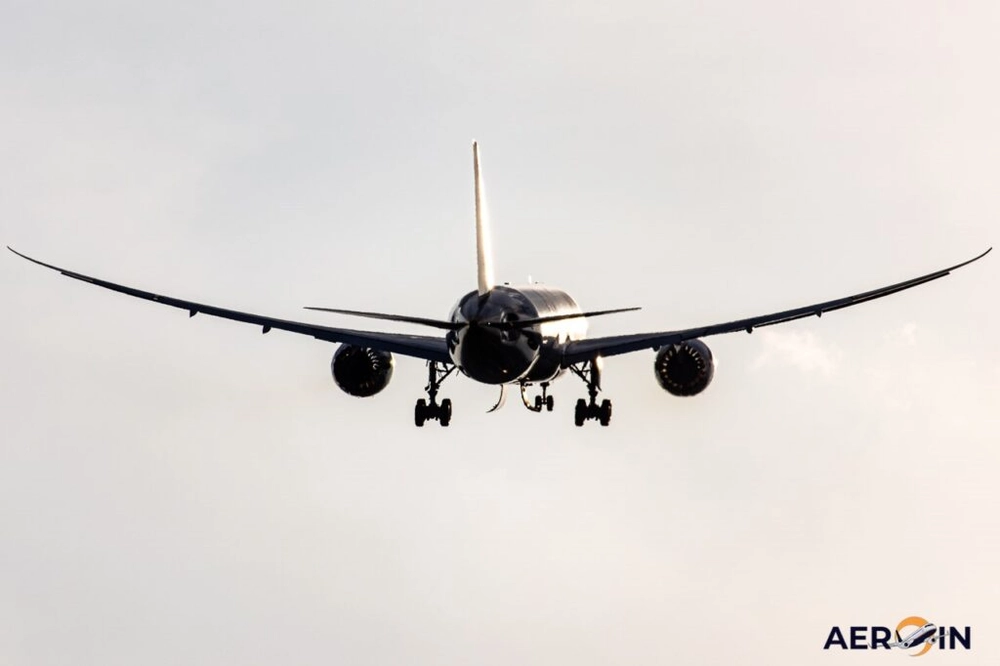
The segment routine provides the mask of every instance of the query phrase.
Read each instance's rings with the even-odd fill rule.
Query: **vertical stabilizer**
[[[484,295],[490,291],[494,285],[492,261],[491,242],[485,196],[481,170],[478,143],[473,141],[475,192],[475,204],[477,247],[478,288],[479,296]]]

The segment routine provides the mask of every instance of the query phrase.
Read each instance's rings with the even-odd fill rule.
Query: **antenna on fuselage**
[[[491,242],[486,205],[485,194],[480,163],[478,143],[474,141],[473,146],[475,191],[475,204],[477,248],[478,292],[481,297],[486,294],[495,286],[492,264]]]

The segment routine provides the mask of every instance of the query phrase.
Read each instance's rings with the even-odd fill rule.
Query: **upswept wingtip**
[[[987,250],[972,258],[956,266],[956,268],[964,266],[972,263],[984,257],[989,254],[993,250],[991,245]]]
[[[64,270],[52,265],[33,258],[20,252],[19,252],[8,245],[7,249],[16,255],[28,261],[44,267],[59,271]]]
[[[36,260],[18,251],[11,247],[12,246],[6,245],[7,249],[11,252],[20,257],[26,260],[36,263],[41,263]]]

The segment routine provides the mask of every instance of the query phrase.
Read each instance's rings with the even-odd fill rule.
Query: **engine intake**
[[[710,349],[702,341],[696,339],[662,347],[657,354],[654,366],[656,378],[663,389],[675,396],[693,396],[705,390],[712,380],[714,373],[714,362]]]
[[[391,353],[383,351],[346,344],[342,344],[333,355],[331,366],[332,375],[338,387],[348,394],[358,397],[370,397],[382,391],[388,384],[392,376],[394,361]]]

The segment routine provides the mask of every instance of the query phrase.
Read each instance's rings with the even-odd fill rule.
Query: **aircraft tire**
[[[610,422],[612,414],[612,405],[611,401],[606,399],[601,404],[598,417],[601,425],[607,427]]]
[[[426,419],[426,411],[427,407],[425,399],[419,399],[416,404],[414,412],[414,419],[416,427],[422,427]]]

